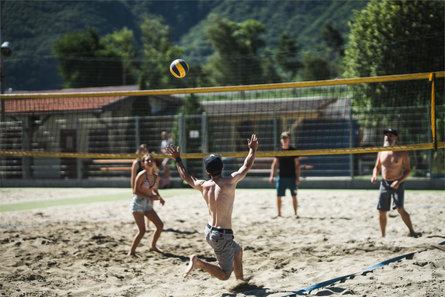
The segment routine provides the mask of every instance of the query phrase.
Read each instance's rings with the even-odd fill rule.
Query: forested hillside
[[[254,19],[265,25],[266,31],[264,34],[266,43],[268,48],[275,47],[278,43],[280,35],[284,33],[291,38],[295,38],[300,46],[307,51],[316,51],[317,45],[320,41],[322,29],[325,24],[330,24],[342,33],[343,37],[346,38],[349,31],[348,22],[352,19],[354,10],[359,10],[366,6],[368,1],[347,0],[345,1],[306,1],[285,0],[281,1],[239,1],[235,3],[234,1],[220,1],[219,5],[214,7],[211,12],[233,21],[240,22],[250,19]],[[205,19],[192,28],[179,40],[181,45],[187,49],[186,53],[193,59],[196,57],[202,57],[210,54],[211,48],[204,33],[209,20]]]
[[[297,41],[299,47],[304,51],[317,52],[323,27],[326,23],[341,32],[345,39],[349,30],[347,23],[353,16],[352,11],[363,8],[368,1],[349,0],[341,1],[300,1],[294,0],[272,1],[234,1],[230,0],[208,1],[134,1],[128,0],[106,1],[2,1],[1,2],[1,41],[7,40],[12,44],[14,52],[12,56],[3,59],[4,89],[33,90],[56,89],[61,87],[62,81],[57,71],[57,61],[54,56],[54,43],[70,32],[82,30],[91,27],[101,36],[127,27],[135,33],[136,40],[140,42],[140,25],[143,15],[155,15],[162,16],[165,22],[170,28],[172,42],[184,48],[186,57],[191,63],[204,64],[207,56],[212,55],[212,48],[205,33],[209,20],[209,15],[215,14],[234,22],[242,22],[249,19],[257,20],[266,27],[263,38],[266,43],[265,49],[276,47],[281,34],[284,33]]]

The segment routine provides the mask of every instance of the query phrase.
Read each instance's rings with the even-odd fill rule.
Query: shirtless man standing
[[[375,184],[380,171],[381,169],[382,179],[380,187],[379,201],[377,207],[379,211],[379,220],[382,237],[385,237],[387,218],[387,213],[390,208],[391,196],[393,196],[393,209],[397,209],[403,221],[409,229],[409,236],[414,237],[418,237],[422,234],[414,231],[409,214],[408,214],[404,208],[404,181],[410,176],[410,160],[407,151],[383,151],[378,153],[376,162],[371,180],[371,182]],[[398,134],[396,130],[392,129],[386,129],[384,132],[384,146],[395,146],[398,139]]]
[[[253,165],[258,144],[257,136],[254,133],[248,141],[249,153],[240,169],[227,177],[222,176],[223,164],[221,158],[218,154],[211,154],[204,159],[207,173],[210,175],[211,180],[199,180],[189,174],[181,161],[179,146],[177,149],[172,145],[167,148],[168,154],[175,160],[178,171],[184,181],[188,183],[191,187],[200,191],[207,205],[209,213],[208,223],[205,229],[205,237],[207,242],[214,250],[219,265],[210,263],[200,259],[195,255],[191,255],[189,264],[184,274],[184,278],[195,268],[203,269],[211,275],[221,280],[228,280],[233,270],[237,280],[243,280],[242,256],[243,252],[241,247],[234,239],[231,222],[236,186],[246,175]]]

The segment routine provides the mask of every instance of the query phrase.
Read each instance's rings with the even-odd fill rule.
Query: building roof
[[[87,111],[100,110],[107,105],[115,103],[126,98],[127,97],[114,97],[111,96],[107,97],[88,97],[66,98],[48,98],[26,99],[11,99],[5,100],[5,113],[13,113],[48,112],[75,111]]]
[[[95,92],[111,92],[116,91],[114,92],[121,91],[134,91],[138,90],[138,86],[136,85],[125,85],[121,86],[112,86],[98,87],[78,88],[58,89],[54,90],[50,90],[28,91],[12,91],[11,94],[43,94],[64,93],[72,93]]]
[[[25,92],[13,92],[21,95],[26,94],[49,94],[48,98],[43,97],[39,98],[13,98],[4,100],[5,112],[7,114],[51,113],[60,113],[76,111],[79,112],[102,112],[108,109],[117,109],[124,104],[131,104],[138,97],[134,96],[121,95],[119,96],[107,95],[106,92],[114,92],[137,91],[139,86],[133,85],[129,86],[102,87],[75,89],[52,90]],[[166,95],[150,95],[150,102],[159,108],[164,109],[164,105],[173,106],[182,105],[183,99],[176,96]],[[105,93],[105,96],[99,96],[83,97],[75,97],[74,93]],[[54,94],[70,94],[72,93],[74,97],[58,97],[54,98]]]
[[[4,99],[5,113],[10,114],[33,113],[48,113],[74,111],[101,111],[106,107],[123,101],[129,98],[127,96],[106,96],[102,97],[72,97],[50,98],[16,99]],[[29,94],[58,94],[92,92],[132,91],[138,89],[137,85],[131,85],[129,86],[97,87],[89,88],[67,89],[36,91],[16,91],[12,93]]]

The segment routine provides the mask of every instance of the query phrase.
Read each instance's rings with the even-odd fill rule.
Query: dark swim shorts
[[[393,198],[393,210],[397,207],[404,207],[404,187],[405,183],[403,182],[399,185],[398,189],[391,188],[391,185],[394,181],[389,182],[382,179],[380,186],[379,199],[377,207],[378,210],[386,211],[390,211],[391,195]]]
[[[296,196],[297,193],[296,192],[297,187],[295,183],[296,179],[296,177],[277,177],[276,186],[277,196],[285,196],[285,190],[288,188],[290,190],[291,196]]]

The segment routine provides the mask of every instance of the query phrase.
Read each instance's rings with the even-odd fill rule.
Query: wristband
[[[176,160],[177,163],[181,162],[181,158],[179,157],[177,157]]]

